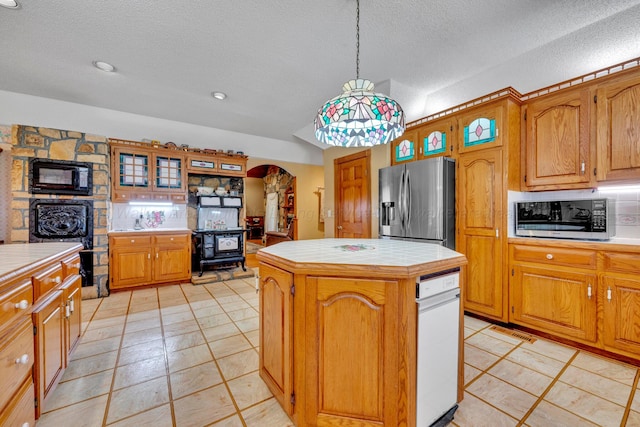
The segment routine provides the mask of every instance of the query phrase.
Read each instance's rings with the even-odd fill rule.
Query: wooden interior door
[[[370,181],[370,150],[366,150],[334,160],[334,180],[336,201],[335,206],[335,238],[369,238],[371,234],[371,215],[370,202],[371,198]]]

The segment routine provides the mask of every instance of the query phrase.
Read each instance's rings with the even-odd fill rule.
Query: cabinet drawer
[[[604,270],[608,272],[613,271],[626,273],[637,274],[640,270],[640,254],[636,253],[611,253],[603,252]]]
[[[74,255],[74,256],[66,259],[62,261],[62,267],[63,279],[75,274],[79,274],[80,268],[80,259],[79,255]]]
[[[131,235],[129,236],[114,236],[110,238],[110,244],[112,248],[119,247],[126,247],[135,246],[141,248],[144,246],[150,246],[151,242],[151,236],[146,235],[138,236]]]
[[[595,269],[597,257],[595,251],[578,249],[573,249],[549,247],[535,247],[529,246],[513,245],[513,260],[520,261],[542,263],[549,265],[561,265],[573,267],[588,268]]]
[[[0,408],[4,407],[18,389],[23,382],[30,374],[34,359],[34,350],[33,325],[30,318],[25,318],[27,319],[2,339],[3,345],[0,349],[0,378],[2,378],[2,387],[0,387]]]
[[[34,296],[36,300],[62,282],[62,266],[63,265],[59,264],[35,276],[33,276]]]
[[[5,410],[0,415],[0,425],[5,426],[15,426],[30,427],[35,426],[34,395],[34,386],[31,378],[29,377],[20,387],[18,392]]]
[[[166,235],[154,236],[154,245],[187,245],[189,242],[189,235],[179,234],[173,235]]]
[[[26,280],[21,284],[7,292],[0,297],[0,326],[9,322],[12,318],[20,313],[25,314],[32,305],[33,301],[33,286],[30,280]]]

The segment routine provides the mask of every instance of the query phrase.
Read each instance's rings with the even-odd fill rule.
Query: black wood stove
[[[244,234],[246,230],[241,228],[235,229],[213,230],[197,230],[193,231],[194,254],[194,264],[199,264],[199,276],[202,276],[205,266],[212,265],[233,265],[237,266],[241,262],[242,269],[246,272],[244,250]]]

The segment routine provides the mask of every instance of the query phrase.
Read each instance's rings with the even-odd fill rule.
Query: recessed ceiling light
[[[226,99],[227,95],[225,93],[221,92],[212,92],[211,95],[215,98],[219,100],[223,100]]]
[[[116,68],[112,65],[106,62],[102,61],[93,61],[93,65],[97,68],[103,71],[108,72],[115,72]]]
[[[11,9],[18,9],[20,8],[20,4],[16,3],[18,2],[14,0],[0,0],[0,6]]]

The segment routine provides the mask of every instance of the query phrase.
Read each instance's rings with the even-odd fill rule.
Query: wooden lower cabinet
[[[4,411],[0,412],[0,426],[15,426],[26,427],[35,426],[34,400],[33,389],[34,385],[31,376],[28,377],[20,387],[14,398],[5,409]]]
[[[67,278],[61,287],[64,293],[65,325],[65,348],[67,364],[73,351],[78,343],[81,335],[81,326],[82,322],[81,311],[81,302],[82,298],[81,291],[81,276],[76,274]]]
[[[398,399],[392,398],[396,393],[399,373],[396,368],[398,363],[398,315],[398,298],[396,290],[400,284],[395,281],[322,277],[308,277],[305,284],[307,315],[305,358],[307,362],[306,379],[309,393],[306,406],[307,420],[314,425],[325,425],[398,426]]]
[[[36,329],[35,344],[35,378],[37,386],[36,395],[38,403],[35,411],[38,418],[44,401],[60,379],[64,370],[66,361],[65,338],[65,305],[64,294],[62,290],[55,290],[48,295],[33,309],[33,323]]]
[[[640,256],[640,246],[631,246],[589,242],[552,241],[543,239],[510,238],[509,253],[511,274],[509,284],[511,309],[509,321],[516,324],[633,359],[640,360]]]
[[[291,416],[293,412],[293,404],[292,400],[293,392],[293,296],[291,290],[293,283],[293,274],[263,263],[260,267],[260,348],[265,350],[260,352],[261,376],[287,414]]]
[[[109,236],[110,267],[110,289],[116,289],[129,288],[144,285],[188,281],[191,277],[190,233],[134,232]]]
[[[596,288],[597,280],[596,275],[573,271],[561,271],[556,268],[514,265],[512,269],[513,273],[510,286],[512,311],[511,316],[511,322],[555,334],[571,339],[592,344],[597,340],[596,319]]]
[[[26,317],[4,335],[0,344],[0,376],[2,384],[0,388],[0,410],[12,400],[15,400],[15,392],[23,382],[28,378],[29,382],[32,382],[31,375],[32,367],[34,362],[33,329],[30,318]]]

